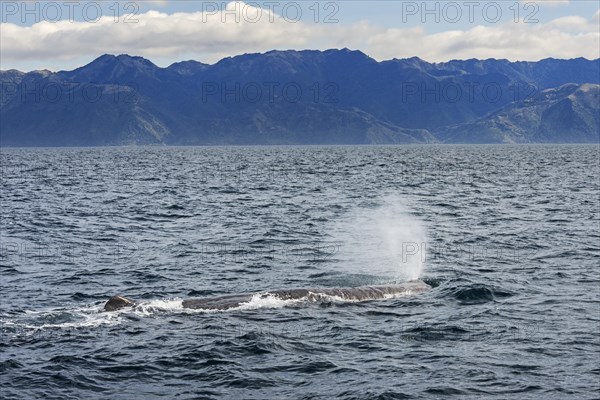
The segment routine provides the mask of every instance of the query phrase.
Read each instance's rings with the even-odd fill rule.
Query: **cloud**
[[[456,30],[427,35],[423,29],[390,29],[370,37],[367,42],[367,46],[378,58],[405,57],[416,55],[429,61],[443,61],[451,59],[480,58],[506,58],[512,60],[537,60],[548,57],[567,58],[585,57],[591,59],[600,58],[600,33],[594,23],[582,17],[562,17],[544,24],[519,24],[509,23],[490,26],[477,26],[467,30]],[[415,52],[416,47],[419,51]]]
[[[510,22],[485,26],[475,26],[469,29],[429,33],[424,26],[401,28],[385,28],[366,21],[349,24],[313,24],[287,19],[272,11],[237,2],[227,4],[227,14],[215,11],[166,13],[157,11],[149,11],[136,16],[137,23],[116,22],[108,15],[95,22],[40,22],[28,27],[5,23],[1,25],[0,51],[3,67],[30,61],[43,65],[56,60],[79,60],[83,57],[92,58],[104,53],[127,53],[155,59],[174,61],[192,58],[205,62],[215,62],[224,57],[249,52],[261,52],[273,49],[319,49],[349,47],[361,50],[378,60],[418,56],[429,61],[446,61],[450,59],[483,58],[506,58],[512,60],[536,60],[547,57],[564,58],[584,57],[592,59],[600,57],[600,34],[596,17],[589,19],[577,16],[566,16],[545,23],[527,24]]]
[[[176,13],[170,14],[155,11],[151,11],[135,16],[135,20],[130,22],[120,21],[116,24],[112,17],[105,16],[94,22],[75,22],[67,21],[51,22],[43,21],[28,27],[24,27],[9,23],[2,24],[0,42],[2,57],[5,62],[12,59],[35,59],[57,57],[68,58],[88,54],[111,53],[130,53],[148,56],[176,56],[183,53],[192,53],[209,56],[214,53],[224,53],[233,54],[250,50],[267,50],[274,47],[285,46],[292,47],[306,45],[306,38],[313,36],[308,26],[298,23],[289,23],[281,17],[263,9],[247,6],[244,10],[244,18],[232,14],[222,15],[209,12]],[[256,13],[261,13],[261,18],[255,22],[249,22]],[[227,9],[235,11],[236,4],[229,4]]]

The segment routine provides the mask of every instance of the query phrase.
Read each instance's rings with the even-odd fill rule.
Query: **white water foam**
[[[258,293],[253,296],[250,301],[240,304],[240,306],[230,309],[231,310],[249,310],[265,308],[280,308],[291,305],[299,303],[305,301],[302,299],[282,299],[277,296],[270,294],[266,293]]]
[[[90,305],[84,307],[72,309],[57,308],[38,310],[26,310],[23,317],[19,318],[2,319],[1,322],[4,327],[15,329],[27,335],[36,335],[39,331],[52,330],[65,330],[70,329],[93,328],[103,326],[111,326],[120,324],[122,320],[121,315],[114,313],[101,313],[102,307],[97,305]],[[48,320],[52,321],[57,320],[57,322],[43,322]],[[63,319],[67,321],[59,321]]]
[[[182,299],[169,299],[167,300],[155,300],[139,303],[133,308],[127,308],[110,312],[105,312],[102,305],[90,305],[79,308],[56,308],[37,310],[25,310],[23,317],[1,319],[0,321],[4,327],[29,335],[34,335],[41,331],[92,328],[119,325],[125,320],[125,316],[135,315],[141,317],[146,317],[158,313],[171,313],[183,311]],[[47,321],[58,321],[56,322],[45,322]]]
[[[401,298],[406,296],[410,296],[414,293],[410,290],[407,290],[407,291],[396,293],[392,293],[384,294],[384,299],[394,299]]]
[[[125,308],[120,311],[128,311],[141,316],[148,316],[157,313],[181,312],[184,309],[182,304],[184,300],[176,298],[177,299],[173,299],[155,300],[144,302],[138,303],[133,309],[129,309]]]

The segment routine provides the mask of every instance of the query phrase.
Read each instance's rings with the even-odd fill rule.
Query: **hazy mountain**
[[[446,142],[471,143],[560,143],[568,142],[577,143],[600,142],[600,84],[567,84],[557,88],[547,89],[524,101],[511,103],[494,113],[474,122],[457,125],[443,129],[438,132],[439,137]]]
[[[322,51],[272,51],[262,54],[247,54],[226,58],[212,65],[187,60],[162,69],[143,57],[105,55],[74,71],[36,71],[25,73],[13,70],[0,72],[0,142],[6,146],[75,146],[121,144],[301,144],[423,143],[440,141],[491,142],[557,142],[598,141],[598,106],[597,86],[600,82],[600,60],[562,60],[548,59],[537,62],[510,62],[506,60],[461,60],[432,64],[416,58],[378,62],[361,52],[343,49]]]

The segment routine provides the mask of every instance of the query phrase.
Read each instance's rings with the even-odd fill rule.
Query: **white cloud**
[[[597,23],[593,23],[594,19],[588,20],[582,17],[578,16],[568,16],[564,17],[558,18],[548,23],[548,26],[565,31],[572,32],[593,32],[594,30],[598,31]]]
[[[480,58],[507,58],[511,60],[537,60],[548,57],[563,58],[573,58],[582,56],[591,59],[600,58],[600,33],[593,23],[581,17],[563,17],[544,24],[536,24],[532,25],[508,23],[494,26],[477,26],[465,31],[457,30],[427,35],[423,29],[389,29],[370,38],[367,45],[378,58],[405,57],[416,55],[427,60],[436,61],[443,61],[451,59]]]
[[[507,22],[488,26],[477,26],[464,30],[451,30],[439,33],[428,33],[424,27],[400,28],[384,28],[365,21],[348,25],[336,24],[308,24],[301,22],[290,22],[275,13],[238,3],[239,23],[233,14],[223,15],[211,12],[167,13],[151,10],[137,16],[138,23],[114,22],[113,18],[107,16],[94,23],[62,21],[57,23],[41,22],[28,27],[7,23],[1,24],[0,51],[3,68],[28,61],[44,65],[61,58],[67,64],[83,57],[92,58],[104,53],[123,53],[170,61],[193,58],[203,62],[214,62],[223,57],[250,52],[259,52],[275,49],[321,49],[347,47],[359,49],[379,60],[417,56],[429,61],[446,61],[450,59],[483,58],[507,58],[513,60],[536,60],[547,57],[566,58],[582,57],[600,58],[600,35],[596,16],[589,20],[578,16],[563,17],[545,23],[529,24]],[[254,18],[259,12],[261,16],[256,22],[249,22],[248,18]],[[229,3],[228,10],[235,9],[235,4]]]

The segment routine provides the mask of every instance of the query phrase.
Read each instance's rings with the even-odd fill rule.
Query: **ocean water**
[[[0,359],[1,398],[147,399],[152,398],[315,399],[402,399],[407,398],[507,399],[596,399],[600,397],[600,175],[598,146],[429,146],[253,147],[2,149]],[[186,298],[304,287],[346,287],[404,281],[419,278],[433,286],[429,292],[381,300],[356,302],[333,298],[322,302],[257,299],[229,311],[185,310],[180,303]],[[137,308],[105,313],[101,311],[106,300],[117,293],[137,300]]]

